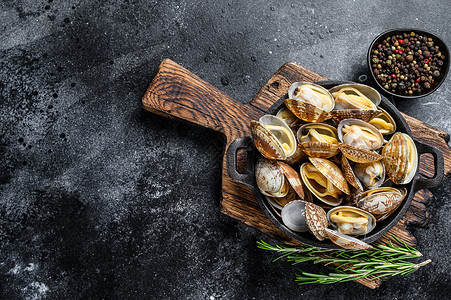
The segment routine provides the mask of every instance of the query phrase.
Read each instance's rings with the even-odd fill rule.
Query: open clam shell
[[[365,163],[356,163],[354,167],[354,172],[359,180],[366,188],[371,189],[376,188],[382,185],[385,180],[385,167],[382,161],[380,160],[375,162]]]
[[[407,184],[412,180],[418,167],[418,153],[414,142],[410,136],[404,133],[396,132],[382,150],[383,161],[386,168],[386,172],[390,179],[396,184]]]
[[[391,187],[382,187],[367,191],[359,195],[357,202],[357,206],[363,210],[364,210],[375,215],[384,215],[392,213],[398,207],[405,197],[408,191],[404,188],[399,189]]]
[[[317,239],[321,241],[326,238],[327,218],[325,211],[320,207],[318,205],[300,200],[295,200],[285,205],[282,210],[281,214],[282,222],[291,230],[297,232],[311,232]]]
[[[300,174],[303,181],[308,190],[321,201],[331,206],[336,206],[340,204],[343,198],[343,193],[350,194],[349,188],[341,170],[334,164],[326,159],[316,158],[309,158],[312,163],[304,163],[300,169]]]
[[[382,146],[384,141],[383,137],[377,128],[370,124],[361,120],[357,119],[345,119],[338,124],[337,130],[338,136],[341,142],[348,145],[358,148],[369,150],[374,150],[378,149]]]
[[[353,83],[351,84],[346,84],[338,85],[330,89],[329,91],[333,96],[335,101],[335,105],[334,110],[357,109],[370,109],[375,110],[379,105],[381,101],[381,97],[378,91],[366,85]]]
[[[338,137],[336,128],[326,124],[320,123],[312,123],[301,126],[297,132],[297,138],[300,144],[298,145],[307,155],[311,157],[328,158],[335,156],[339,153],[338,142]]]
[[[329,239],[335,244],[345,249],[358,250],[368,249],[372,248],[372,246],[356,238],[342,234],[341,234],[335,230],[332,230],[328,228],[326,228],[326,232]]]
[[[372,119],[368,121],[371,125],[375,126],[383,135],[389,135],[395,132],[397,128],[396,123],[390,114],[383,109],[379,107],[378,106],[378,111],[379,109],[380,113]]]
[[[327,213],[327,218],[332,227],[338,231],[339,233],[354,236],[367,234],[375,228],[376,224],[376,220],[374,216],[369,212],[356,207],[350,206],[340,206],[332,209]]]
[[[295,137],[292,131],[284,121],[272,115],[263,115],[259,121],[251,121],[250,126],[255,145],[258,151],[265,157],[269,159],[273,159],[284,160],[292,155],[297,150],[297,145]]]
[[[289,98],[284,101],[288,109],[296,116],[300,119],[307,122],[320,122],[331,118],[331,116],[328,112],[332,110],[335,104],[332,95],[324,88],[315,84],[307,82],[295,82],[290,86],[288,94]]]
[[[267,196],[274,197],[283,197],[287,195],[288,191],[288,186],[283,171],[276,161],[261,158],[257,162],[255,170],[256,182],[258,187],[262,193]]]
[[[302,181],[299,174],[291,167],[285,163],[261,158],[257,162],[255,172],[257,186],[264,195],[276,198],[286,198],[292,188],[297,199],[304,199],[305,196]],[[284,203],[283,199],[274,201]],[[293,200],[293,199],[288,198],[285,202]]]

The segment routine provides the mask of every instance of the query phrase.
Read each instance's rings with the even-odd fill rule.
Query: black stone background
[[[390,28],[413,27],[433,31],[451,45],[449,1],[270,1],[39,1],[1,1],[0,32],[0,129],[0,299],[309,299],[313,298],[356,299],[427,299],[446,298],[451,292],[450,223],[450,178],[432,192],[435,196],[429,207],[431,218],[427,228],[412,228],[419,242],[419,248],[433,263],[408,276],[389,279],[374,291],[352,282],[327,286],[297,286],[293,281],[297,269],[282,261],[272,263],[275,254],[256,249],[256,240],[278,242],[219,212],[221,162],[223,143],[220,135],[146,112],[141,109],[141,98],[163,58],[169,57],[243,103],[248,103],[266,81],[285,61],[294,61],[329,78],[357,81],[360,75],[369,75],[365,62],[367,48],[376,35]],[[443,86],[431,96],[414,101],[397,101],[400,110],[450,133],[451,80],[449,76]],[[328,271],[323,267],[306,264],[299,267],[309,271]]]

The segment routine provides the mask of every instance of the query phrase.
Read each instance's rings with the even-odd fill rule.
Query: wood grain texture
[[[225,150],[237,138],[250,135],[249,122],[258,118],[279,99],[286,94],[288,87],[295,81],[319,81],[328,79],[294,63],[286,63],[276,72],[260,90],[249,105],[238,103],[219,90],[169,59],[164,59],[143,98],[143,108],[149,111],[172,118],[182,120],[223,133],[226,138]],[[260,208],[250,189],[232,180],[227,172],[225,156],[223,160],[221,207],[222,212],[287,244],[294,245],[299,243],[283,233],[268,219]],[[425,206],[432,196],[428,190],[421,190],[415,196],[409,209],[398,224],[376,242],[387,242],[392,240],[393,234],[409,245],[415,246],[417,241],[407,228],[408,225],[424,226],[427,222],[429,215]],[[449,135],[414,118],[404,115],[410,127],[415,138],[423,142],[434,146],[442,150],[445,160],[445,171],[446,175],[451,175],[451,151],[447,144],[449,140]],[[420,172],[429,176],[434,173],[434,169],[431,165],[431,158],[426,157],[421,159]],[[358,280],[358,282],[373,289],[380,285],[380,280],[373,281],[366,279]],[[245,159],[238,159],[243,164]]]

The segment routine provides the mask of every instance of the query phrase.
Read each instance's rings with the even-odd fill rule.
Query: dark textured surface
[[[430,206],[431,219],[428,227],[414,230],[420,249],[433,263],[406,277],[389,279],[375,292],[353,282],[330,286],[296,286],[293,281],[296,269],[284,262],[270,263],[274,255],[255,248],[256,240],[274,241],[255,230],[220,213],[219,204],[222,139],[214,133],[150,114],[141,109],[141,99],[162,58],[169,57],[242,102],[249,102],[262,84],[286,61],[294,61],[329,78],[355,80],[366,73],[366,48],[378,33],[393,27],[417,27],[432,31],[451,44],[449,0],[422,2],[345,1],[335,4],[324,1],[267,1],[260,2],[234,1],[68,1],[2,1],[0,16],[0,273],[0,299],[148,298],[153,299],[250,299],[349,298],[426,299],[442,297],[451,292],[449,243],[451,239],[450,206],[451,180],[432,190],[435,196]],[[400,110],[450,133],[451,77],[431,96],[415,101],[397,101]],[[319,271],[322,267],[305,265],[304,270]]]

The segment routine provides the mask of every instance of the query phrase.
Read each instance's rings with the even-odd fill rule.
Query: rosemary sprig
[[[281,245],[271,245],[263,241],[257,242],[257,247],[266,250],[275,251],[282,254],[272,261],[276,261],[284,257],[294,265],[311,260],[314,264],[321,263],[332,268],[333,272],[326,274],[315,274],[306,272],[299,270],[301,274],[296,274],[295,281],[299,284],[308,284],[312,283],[323,284],[328,284],[353,280],[363,278],[374,280],[382,277],[402,275],[406,275],[431,262],[429,259],[417,264],[404,260],[423,256],[419,251],[393,236],[393,237],[401,246],[397,247],[391,242],[385,245],[381,244],[365,250],[343,250],[321,249],[306,246],[292,247]]]

